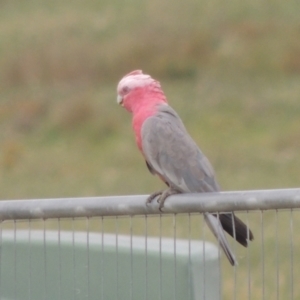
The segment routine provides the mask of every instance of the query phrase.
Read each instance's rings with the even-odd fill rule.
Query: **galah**
[[[140,70],[135,70],[122,78],[118,85],[117,90],[118,95],[117,102],[127,110],[132,113],[132,124],[135,135],[137,145],[145,160],[148,168],[151,173],[159,176],[165,183],[169,187],[165,190],[153,193],[146,201],[149,203],[158,196],[159,208],[161,210],[167,197],[173,194],[184,193],[218,192],[220,188],[216,180],[213,168],[208,160],[188,133],[183,123],[177,113],[168,104],[166,97],[163,92],[160,83]],[[253,234],[243,222],[232,213],[222,213],[218,214],[204,213],[204,217],[207,224],[217,239],[222,249],[232,265],[237,265],[236,259],[230,248],[223,229],[233,237],[246,248],[249,240],[253,240]]]

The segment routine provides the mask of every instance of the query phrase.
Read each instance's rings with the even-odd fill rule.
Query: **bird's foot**
[[[169,189],[162,190],[154,193],[149,196],[146,202],[146,204],[151,203],[158,195],[157,201],[159,204],[159,209],[162,213],[162,209],[164,205],[165,200],[170,196],[174,194],[176,194],[181,193],[177,190],[172,188],[167,188]]]
[[[146,203],[147,204],[151,203],[156,197],[162,195],[165,190],[161,190],[153,193],[147,198]]]

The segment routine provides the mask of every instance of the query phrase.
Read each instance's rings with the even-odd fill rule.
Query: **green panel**
[[[39,300],[70,299],[75,300],[88,299],[92,300],[107,299],[135,299],[205,299],[219,299],[220,289],[220,277],[217,247],[209,243],[205,243],[205,269],[203,263],[203,243],[199,241],[176,240],[164,238],[163,239],[114,235],[77,232],[70,232],[34,231],[18,230],[19,231],[2,231],[0,294],[2,299],[9,300]],[[202,289],[205,281],[205,290]]]

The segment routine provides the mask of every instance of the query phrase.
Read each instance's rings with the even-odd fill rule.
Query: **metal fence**
[[[298,283],[300,279],[300,239],[296,233],[300,225],[300,189],[281,190],[250,191],[181,195],[171,196],[165,203],[164,213],[160,214],[157,203],[145,205],[146,196],[126,196],[62,199],[0,201],[0,299],[52,299],[209,299],[300,299],[300,288]],[[228,212],[234,211],[254,232],[254,239],[246,249],[228,237],[238,262],[238,266],[232,267],[227,261],[210,230],[206,227],[202,212]]]

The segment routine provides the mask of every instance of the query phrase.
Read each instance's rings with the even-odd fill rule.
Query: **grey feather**
[[[220,190],[218,183],[216,181],[213,168],[207,159],[187,132],[181,120],[175,111],[169,105],[160,105],[156,114],[150,117],[143,123],[141,131],[143,153],[146,159],[147,165],[150,171],[159,175],[167,182],[169,186],[183,193],[192,192],[212,192]],[[236,260],[230,248],[220,222],[216,217],[206,212],[205,220],[211,230],[216,237],[229,260],[232,265],[237,264]]]
[[[165,105],[161,105],[157,114],[147,119],[144,123],[141,130],[142,142],[142,149],[150,169],[159,174],[166,179],[173,188],[177,189],[181,192],[208,192],[219,191],[220,189],[215,179],[213,168],[207,159],[187,132],[182,122],[176,112],[169,106]]]
[[[224,232],[221,224],[219,220],[211,214],[207,213],[204,213],[204,217],[206,222],[208,226],[211,230],[218,241],[220,246],[223,250],[231,265],[238,265],[238,264],[235,257],[230,248]]]

